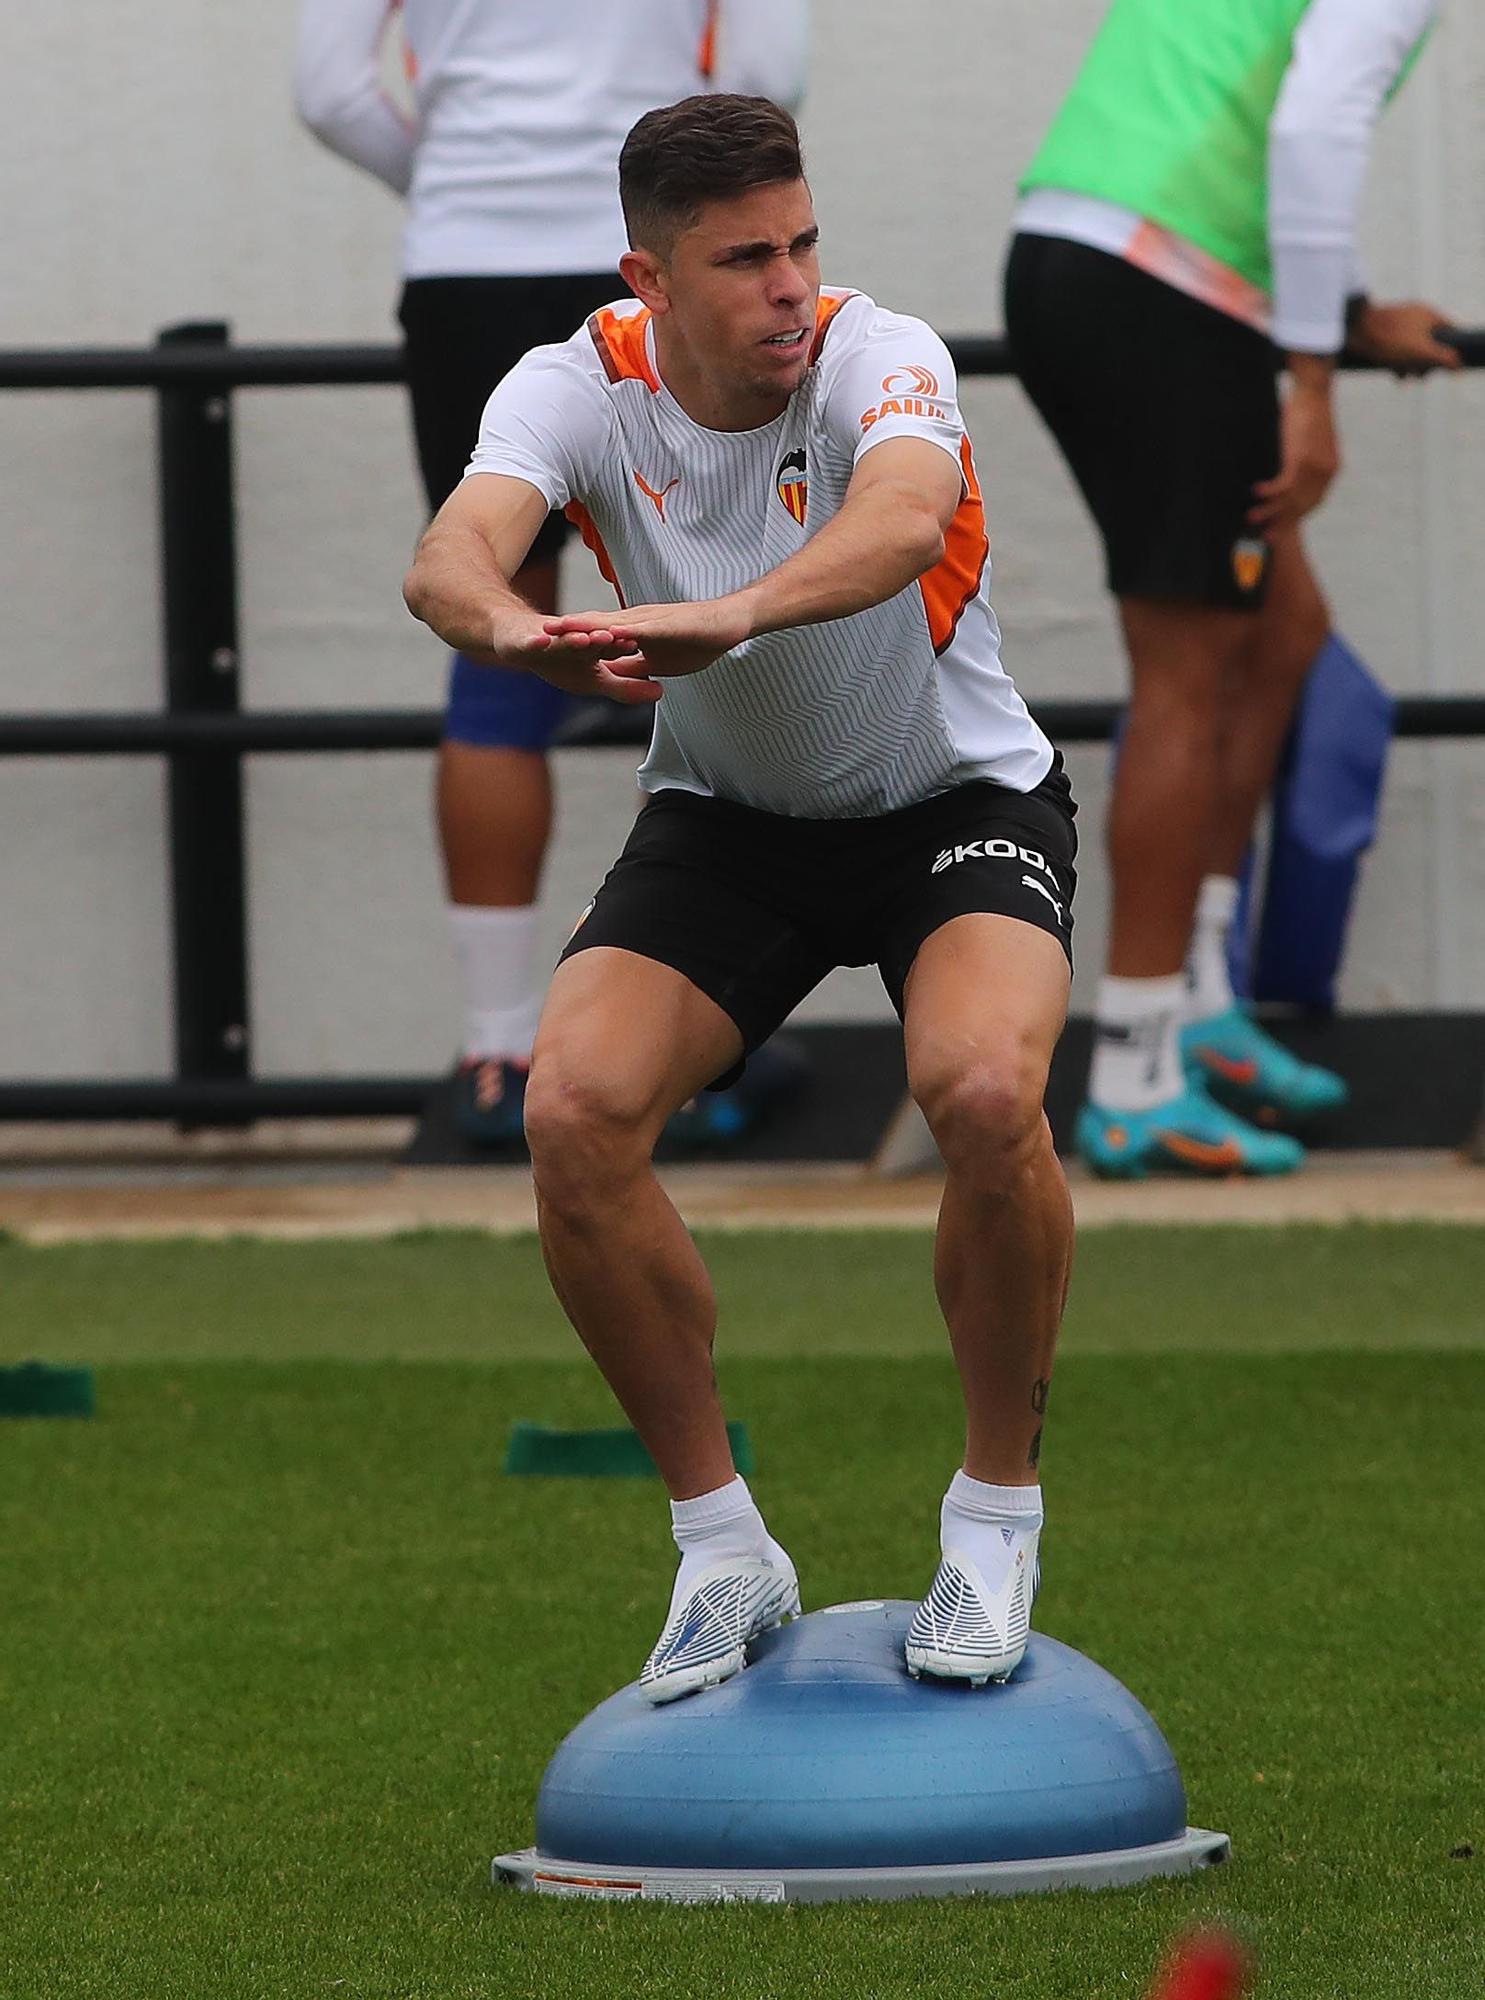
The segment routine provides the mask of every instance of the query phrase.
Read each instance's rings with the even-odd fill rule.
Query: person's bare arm
[[[799,551],[756,582],[722,598],[696,603],[634,607],[611,617],[588,613],[546,621],[544,629],[555,637],[605,632],[635,648],[635,656],[615,663],[615,674],[681,675],[699,671],[748,638],[850,616],[894,597],[942,559],[945,533],[964,495],[961,468],[941,447],[920,438],[901,437],[878,444],[858,462],[839,513]]]
[[[525,480],[494,473],[467,477],[449,498],[422,537],[402,591],[409,610],[454,649],[478,663],[527,670],[571,692],[601,694],[627,704],[657,699],[660,690],[631,674],[619,679],[603,662],[613,654],[633,654],[634,645],[617,639],[609,620],[597,614],[577,630],[559,632],[518,595],[510,580],[520,567],[548,511],[544,496]]]

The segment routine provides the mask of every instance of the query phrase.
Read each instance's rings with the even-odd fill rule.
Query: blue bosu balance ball
[[[1150,1715],[1116,1679],[1078,1652],[1038,1634],[1010,1682],[986,1688],[909,1678],[902,1659],[911,1603],[888,1602],[841,1606],[809,1615],[758,1640],[746,1671],[719,1687],[656,1708],[628,1686],[605,1701],[570,1733],[550,1761],[537,1802],[536,1848],[497,1860],[496,1878],[569,1893],[664,1894],[666,1879],[692,1899],[725,1900],[729,1883],[757,1880],[770,1901],[787,1898],[791,1879],[838,1893],[912,1893],[1047,1886],[1066,1880],[1112,1881],[1180,1871],[1226,1856],[1226,1838],[1187,1829],[1185,1791],[1171,1751]],[[1039,1874],[1035,1864],[1081,1858],[1090,1864]]]

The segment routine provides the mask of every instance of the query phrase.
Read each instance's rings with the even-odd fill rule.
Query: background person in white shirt
[[[941,1565],[907,1635],[908,1668],[981,1682],[1009,1675],[1023,1654],[1036,1585],[1041,1427],[1071,1254],[1071,1208],[1041,1104],[1068,998],[1075,841],[1067,779],[1000,663],[982,502],[947,349],[927,325],[819,284],[815,220],[792,119],[762,99],[722,95],[648,113],[627,138],[619,171],[631,246],[622,273],[637,296],[520,364],[492,395],[469,474],[426,533],[405,590],[413,612],[468,655],[520,667],[563,689],[656,704],[654,739],[640,778],[650,800],[553,976],[536,1044],[526,1109],[543,1246],[559,1299],[666,1478],[681,1559],[668,1617],[640,1680],[652,1700],[669,1700],[738,1671],[749,1639],[799,1606],[795,1572],[734,1469],[711,1361],[716,1302],[699,1254],[650,1166],[655,1140],[675,1106],[741,1061],[834,965],[876,963],[903,1019],[909,1081],[948,1166],[933,1267],[967,1406],[965,1454],[941,1507]],[[542,619],[510,588],[532,536],[554,504],[578,517],[621,594],[621,609]]]
[[[418,455],[431,512],[460,481],[488,392],[528,348],[565,337],[591,310],[613,298],[624,239],[615,165],[625,132],[645,108],[710,87],[750,89],[793,103],[802,91],[808,0],[401,0],[302,0],[295,88],[300,113],[322,141],[407,199],[400,314]],[[536,898],[554,810],[548,750],[571,699],[531,676],[482,672],[455,655],[438,767],[437,816],[465,1011],[455,1113],[467,1138],[499,1144],[520,1136],[522,1095],[545,969],[538,965]],[[558,555],[568,527],[557,513],[539,528],[517,578],[522,595],[538,609],[556,608]],[[414,109],[411,122],[380,86],[386,36],[395,18],[404,47]]]
[[[1354,237],[1374,123],[1433,23],[1435,0],[1115,0],[1027,176],[1005,277],[1005,319],[1017,372],[1066,457],[1100,529],[1131,666],[1131,699],[1108,826],[1113,892],[1108,971],[1099,992],[1094,1063],[1077,1143],[1096,1172],[1133,1177],[1155,1170],[1267,1174],[1293,1170],[1304,1149],[1282,1126],[1302,1126],[1346,1098],[1342,1080],[1292,1057],[1234,1001],[1225,959],[1240,870],[1306,676],[1329,632],[1330,615],[1307,558],[1299,524],[1322,500],[1340,464],[1332,385],[1341,347],[1407,375],[1460,365],[1431,305],[1372,303],[1357,275]],[[1281,408],[1275,378],[1289,373]]]

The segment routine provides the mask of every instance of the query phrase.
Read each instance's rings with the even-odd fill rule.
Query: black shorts
[[[419,462],[431,512],[436,512],[460,481],[476,444],[483,407],[494,387],[533,346],[565,342],[594,311],[624,294],[623,279],[613,271],[597,274],[519,277],[436,277],[407,280],[398,312],[405,339],[405,364]],[[558,553],[568,529],[562,515],[551,514],[538,533],[529,556],[548,559]]]
[[[892,813],[868,818],[823,820],[782,817],[723,800],[667,789],[647,800],[620,856],[561,956],[603,945],[622,948],[673,967],[716,1002],[737,1024],[748,1053],[765,1041],[835,966],[876,964],[898,1014],[913,960],[927,936],[957,915],[980,912],[1008,915],[1040,927],[1059,940],[1071,966],[1072,902],[1076,884],[1075,806],[1059,754],[1045,779],[1029,794],[977,780]]]
[[[1009,251],[1004,288],[1005,325],[1015,371],[1058,444],[1083,493],[1104,541],[1108,587],[1117,595],[1172,598],[1240,609],[1259,609],[1267,579],[1267,543],[1245,523],[1255,483],[1274,475],[1280,463],[1276,351],[1265,335],[1110,253],[1057,238],[1018,233]]]

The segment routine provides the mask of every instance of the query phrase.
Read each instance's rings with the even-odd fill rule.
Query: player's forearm
[[[943,556],[944,534],[934,509],[915,488],[905,484],[884,484],[851,501],[795,555],[739,594],[753,636],[847,617],[888,600],[918,579]]]
[[[470,529],[434,523],[423,537],[403,585],[404,600],[410,612],[458,652],[483,664],[505,664],[494,643],[500,621],[508,614],[530,615],[531,609],[500,570],[483,538]]]

